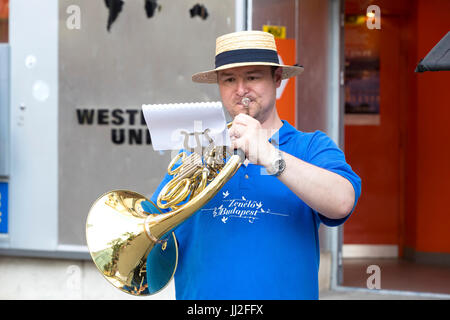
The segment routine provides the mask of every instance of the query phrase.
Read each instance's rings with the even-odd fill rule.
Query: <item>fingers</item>
[[[244,148],[240,147],[245,144],[244,143],[245,137],[242,136],[246,134],[245,133],[246,129],[244,125],[238,124],[237,124],[233,122],[233,126],[229,129],[229,133],[231,141],[231,147],[234,149],[240,149],[240,148],[245,152]]]
[[[239,114],[233,119],[233,123],[229,131],[231,137],[239,138],[243,136],[249,129],[257,129],[261,126],[259,122],[255,119],[245,114]]]
[[[234,124],[234,122],[231,128],[230,127],[229,133],[231,138],[238,138],[242,137],[246,130],[246,126],[245,126],[241,124]]]
[[[261,126],[259,122],[255,119],[245,114],[239,114],[234,118],[233,123],[229,131],[230,136],[231,140],[231,145],[233,149],[241,149],[245,154],[247,158],[253,163],[257,164],[259,160],[258,150],[261,149],[261,144],[265,144],[265,141],[261,140]]]
[[[233,149],[239,149],[240,147],[243,143],[242,135],[241,134],[237,129],[236,126],[232,131],[230,128],[230,132],[231,146]]]
[[[241,114],[236,115],[233,120],[233,125],[238,124],[243,125],[247,125],[259,123],[259,121],[248,115],[244,113],[239,113]]]

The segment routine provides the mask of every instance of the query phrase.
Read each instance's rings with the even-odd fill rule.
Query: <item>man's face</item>
[[[219,88],[223,104],[233,118],[240,113],[245,113],[256,119],[262,123],[266,120],[275,107],[276,97],[276,89],[281,85],[281,68],[278,68],[272,77],[271,66],[243,66],[224,70],[218,72],[218,80]],[[245,97],[249,98],[250,102],[247,107],[243,105],[241,101]]]

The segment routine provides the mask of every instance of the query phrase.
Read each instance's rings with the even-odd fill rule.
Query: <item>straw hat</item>
[[[217,83],[217,71],[236,67],[254,65],[265,65],[282,67],[282,79],[286,79],[298,75],[305,69],[300,66],[292,66],[280,65],[276,46],[274,36],[269,33],[261,31],[241,31],[223,35],[216,39],[215,69],[203,72],[197,73],[192,76],[192,81],[200,83]]]

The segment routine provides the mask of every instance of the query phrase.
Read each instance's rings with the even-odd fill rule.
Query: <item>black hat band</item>
[[[237,49],[223,52],[219,54],[215,57],[215,67],[218,68],[224,65],[236,63],[251,62],[257,62],[274,63],[279,64],[278,55],[276,51],[267,49]]]

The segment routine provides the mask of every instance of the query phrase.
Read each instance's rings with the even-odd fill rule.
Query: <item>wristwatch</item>
[[[270,165],[270,168],[266,169],[269,175],[278,176],[282,174],[286,167],[286,163],[280,150],[277,149],[277,155]]]

